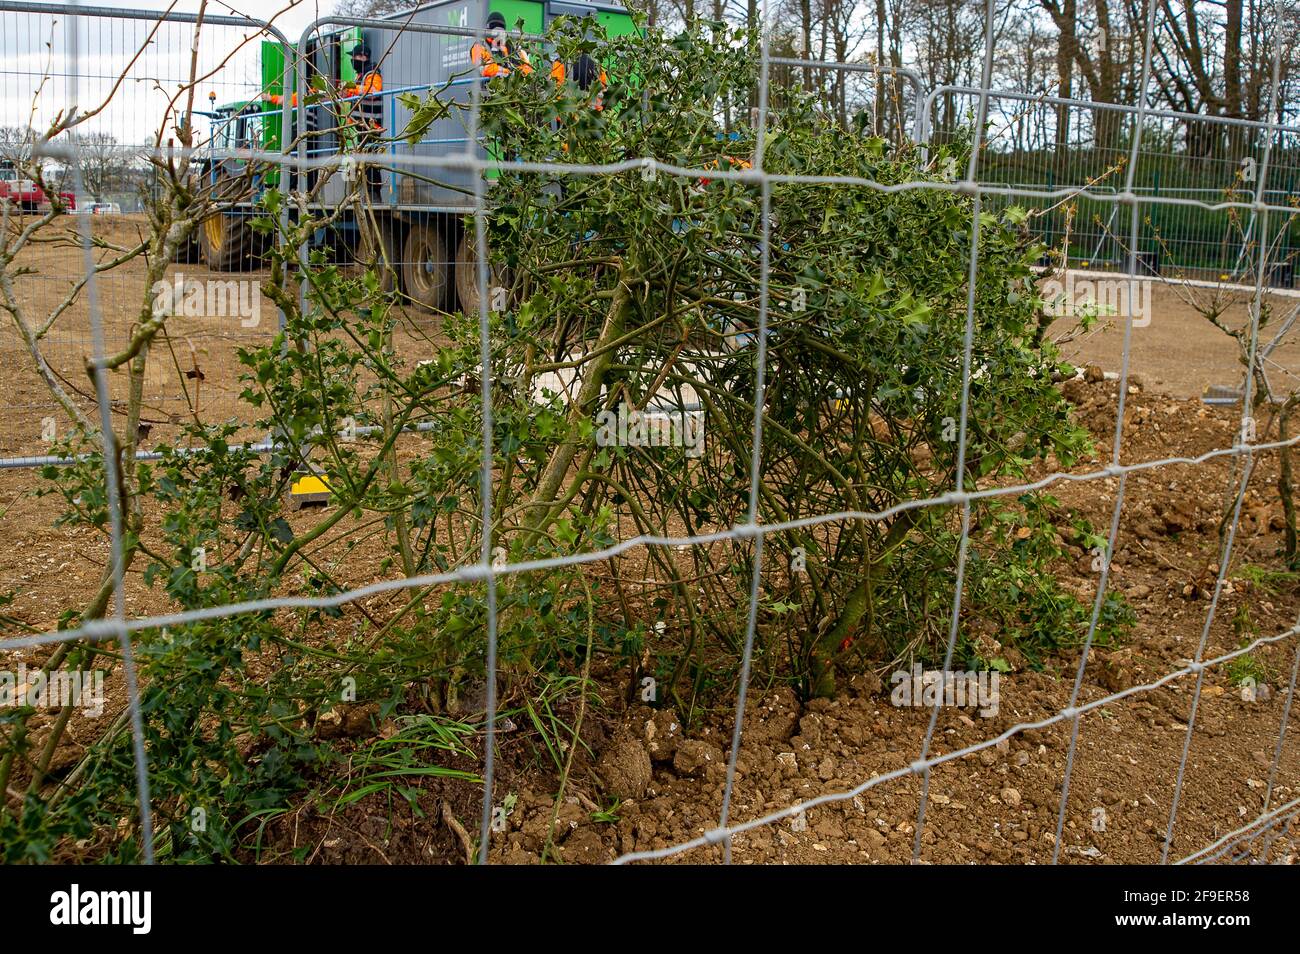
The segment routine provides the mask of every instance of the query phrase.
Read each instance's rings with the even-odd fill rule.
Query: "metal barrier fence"
[[[322,66],[329,31],[351,24],[390,38],[375,56],[386,82],[378,97],[382,125],[389,133],[381,161],[371,166],[372,194],[379,207],[420,208],[444,213],[421,229],[393,219],[379,225],[380,248],[359,249],[356,225],[347,225],[337,254],[373,262],[380,255],[392,265],[390,279],[424,312],[476,307],[471,245],[464,224],[474,176],[443,161],[467,145],[467,132],[455,117],[437,121],[414,146],[396,139],[411,117],[404,94],[424,95],[436,85],[426,64],[465,64],[476,31],[442,24],[320,20],[293,44],[278,31],[240,18],[206,17],[194,63],[187,58],[194,26],[182,15],[153,21],[143,12],[82,8],[75,53],[90,65],[70,88],[68,8],[7,2],[0,5],[11,69],[4,73],[6,114],[0,123],[18,150],[44,114],[33,110],[29,88],[49,104],[64,97],[105,106],[76,132],[87,187],[110,199],[93,225],[109,241],[143,233],[139,219],[145,153],[169,143],[145,117],[181,107],[168,89],[181,86],[193,67],[202,87],[199,137],[209,149],[276,148],[279,128],[308,130],[300,156],[319,168],[348,155],[353,146],[343,132],[362,98],[355,95],[312,104],[284,102],[284,116],[239,108],[265,98],[280,65],[262,62],[265,41],[296,52],[282,63],[302,86]],[[1272,152],[1274,186],[1258,198],[1276,214],[1270,236],[1261,236],[1255,180],[1269,130],[1259,124],[1147,109],[1132,191],[1139,199],[1139,228],[1133,250],[1119,200],[1138,108],[998,91],[987,102],[993,128],[981,148],[980,177],[992,206],[1016,203],[1032,208],[1032,231],[1077,268],[1122,270],[1135,250],[1142,270],[1172,277],[1240,281],[1250,275],[1262,241],[1271,245],[1268,285],[1291,287],[1299,230],[1293,205],[1300,155],[1295,130],[1278,126]],[[235,315],[180,317],[169,327],[170,369],[156,369],[145,398],[157,440],[187,415],[214,419],[238,411],[238,347],[276,333],[274,309],[257,294],[258,277],[233,275],[213,282],[199,236],[172,275],[205,282]],[[796,86],[826,90],[844,119],[862,109],[870,121],[861,131],[897,142],[910,138],[935,154],[970,124],[981,91],[970,87],[942,87],[926,93],[917,74],[908,70],[773,58],[768,67],[772,97]],[[11,395],[0,399],[10,416],[0,436],[0,467],[29,466],[44,459],[60,415],[39,386],[23,384],[21,372]],[[84,403],[90,398],[81,369],[90,343],[84,313],[76,302],[42,337],[53,374]],[[56,308],[73,283],[47,269],[26,278],[33,310]],[[426,323],[411,319],[405,343],[415,360],[427,359],[435,348]],[[0,353],[21,369],[26,346],[13,326],[0,332]],[[124,301],[123,275],[109,272],[100,279],[108,301]],[[474,80],[459,74],[443,95],[465,103]],[[320,202],[338,202],[346,185],[336,176]],[[254,268],[254,261],[217,261],[221,271]],[[109,348],[127,332],[124,325],[108,328]],[[258,126],[275,121],[276,133],[257,139]],[[50,45],[44,61],[33,52],[39,41]],[[127,70],[114,73],[106,64],[127,61]],[[438,169],[436,183],[424,161]],[[393,56],[400,35],[403,55]]]
[[[486,860],[492,841],[491,823],[497,798],[493,783],[498,707],[496,692],[498,636],[497,581],[516,574],[592,565],[632,551],[674,547],[704,547],[725,542],[753,544],[744,641],[740,647],[741,677],[719,821],[698,837],[660,849],[626,853],[619,862],[663,859],[697,848],[719,848],[729,861],[734,836],[809,812],[819,806],[846,801],[873,788],[913,776],[921,781],[921,795],[914,830],[914,858],[922,857],[933,769],[978,753],[1027,730],[1064,723],[1072,731],[1058,809],[1052,861],[1058,860],[1070,794],[1070,783],[1083,715],[1157,688],[1179,677],[1194,676],[1196,685],[1160,860],[1168,861],[1189,761],[1188,757],[1206,673],[1258,647],[1274,643],[1295,644],[1300,624],[1254,640],[1238,651],[1207,657],[1207,640],[1232,563],[1235,535],[1255,454],[1295,443],[1296,438],[1270,444],[1252,444],[1248,427],[1254,376],[1245,376],[1242,406],[1242,440],[1190,462],[1173,459],[1123,463],[1124,413],[1130,365],[1131,320],[1126,324],[1113,446],[1107,466],[1084,474],[1056,473],[1034,484],[973,489],[967,484],[968,410],[972,378],[976,296],[972,280],[966,311],[960,415],[956,421],[957,459],[955,486],[947,493],[924,499],[910,499],[885,511],[863,512],[844,509],[793,522],[763,520],[759,489],[763,442],[766,361],[771,321],[766,271],[756,327],[738,346],[753,351],[756,369],[752,458],[748,462],[748,513],[735,526],[708,533],[633,537],[599,549],[520,563],[503,562],[494,555],[490,533],[482,533],[481,546],[456,569],[403,577],[327,595],[279,597],[136,617],[127,604],[122,560],[115,560],[113,612],[65,630],[0,640],[0,650],[53,648],[79,640],[111,640],[120,645],[127,678],[130,724],[135,740],[143,855],[152,861],[153,835],[149,779],[132,645],[137,634],[213,620],[285,610],[337,608],[383,593],[466,584],[486,586],[484,652],[486,667],[484,783],[480,837],[481,858]],[[942,753],[934,747],[939,705],[936,701],[922,745],[915,757],[846,791],[830,792],[738,821],[732,817],[757,623],[760,578],[764,559],[762,541],[772,534],[792,529],[866,521],[879,522],[909,511],[933,507],[956,507],[962,519],[944,669],[951,667],[962,611],[972,505],[981,500],[1010,496],[1061,481],[1119,480],[1105,553],[1115,553],[1128,475],[1181,463],[1202,463],[1220,456],[1239,462],[1229,492],[1232,520],[1225,534],[1202,637],[1191,662],[1149,684],[1137,685],[1083,703],[1080,691],[1110,576],[1110,564],[1103,560],[1087,637],[1078,666],[1070,705],[1043,720],[1020,723],[981,743]],[[897,130],[913,122],[924,132],[933,162],[952,131],[951,120],[968,106],[973,114],[972,150],[965,166],[955,163],[945,182],[907,182],[887,186],[849,177],[806,177],[813,184],[882,190],[941,189],[973,196],[970,273],[973,278],[980,250],[980,213],[1007,200],[1046,206],[1071,196],[1087,195],[1107,224],[1091,229],[1071,228],[1081,249],[1107,246],[1086,256],[1121,264],[1132,279],[1140,276],[1140,255],[1147,253],[1163,229],[1176,233],[1173,240],[1191,250],[1173,261],[1182,269],[1230,270],[1253,277],[1250,336],[1252,357],[1260,319],[1260,305],[1272,264],[1288,257],[1291,178],[1296,164],[1295,129],[1266,124],[1226,123],[1165,113],[1141,107],[1108,109],[1091,104],[1035,102],[1027,98],[991,90],[994,5],[989,0],[981,87],[933,92],[914,116],[891,92],[877,97],[873,90],[854,95],[863,101],[894,102],[889,122],[877,112],[872,123]],[[341,149],[342,126],[309,119],[308,109],[321,109],[302,96],[295,128],[304,132],[323,131],[313,148],[296,151],[287,169],[304,184],[313,170],[342,169],[359,160],[372,211],[385,199],[412,207],[393,217],[377,248],[358,248],[364,239],[353,235],[351,252],[365,264],[372,260],[396,266],[388,279],[417,303],[433,309],[449,304],[454,289],[460,309],[478,312],[482,362],[478,385],[482,408],[482,527],[494,524],[493,495],[510,492],[493,469],[493,395],[502,382],[493,380],[489,340],[490,265],[485,245],[485,222],[490,213],[484,177],[506,168],[532,170],[528,165],[491,155],[476,135],[482,83],[459,83],[470,106],[468,127],[451,120],[431,128],[410,154],[389,143],[389,152]],[[156,88],[187,81],[189,73],[172,74],[179,50],[188,50],[193,29],[180,19],[148,21],[155,14],[140,12],[89,13],[74,6],[42,6],[7,3],[0,5],[0,17],[32,17],[30,24],[14,22],[0,32],[4,36],[34,36],[65,29],[68,17],[98,24],[119,16],[129,39],[109,29],[70,32],[64,42],[70,66],[57,68],[68,80],[58,100],[60,105],[99,92],[126,98],[126,105],[101,113],[101,130],[124,137],[141,115],[161,107]],[[67,309],[42,335],[54,343],[52,377],[71,386],[92,367],[93,387],[76,390],[78,405],[111,432],[115,381],[97,362],[106,354],[125,347],[138,310],[116,311],[117,304],[140,300],[127,277],[118,289],[111,278],[86,282],[91,293],[77,311]],[[243,340],[262,340],[275,329],[263,320],[252,328],[168,328],[169,351],[176,354],[171,370],[148,397],[165,409],[178,405],[181,414],[202,413],[207,419],[238,413],[233,350]],[[542,169],[574,177],[603,176],[644,169],[693,182],[708,176],[749,184],[761,190],[766,223],[772,176],[764,169],[763,133],[773,66],[789,67],[791,74],[850,68],[846,64],[796,63],[769,59],[764,42],[762,82],[757,90],[755,149],[733,168],[685,168],[657,156],[632,156],[608,168],[552,162]],[[463,66],[464,46],[475,31],[430,24],[404,24],[378,20],[331,18],[312,24],[299,41],[294,59],[299,89],[305,89],[322,27],[357,27],[398,35],[415,35],[430,59]],[[1294,781],[1294,773],[1282,760],[1300,656],[1297,652],[1268,773],[1268,789],[1261,814],[1237,831],[1185,858],[1193,861],[1218,856],[1272,829],[1279,819],[1295,815],[1297,803],[1272,804],[1272,796],[1279,779]],[[36,420],[50,405],[30,386],[20,383],[6,403],[14,433],[7,432],[0,454],[28,453],[42,440]],[[66,259],[63,275],[49,278],[50,285],[34,284],[38,314],[74,287],[85,273],[76,265],[94,259],[96,228],[83,227],[72,248],[77,257]],[[1072,125],[1072,138],[1058,149],[1044,122],[1024,128],[1014,120],[1019,104],[1044,109],[1059,106],[1093,115],[1089,123]],[[409,107],[397,105],[397,91],[424,91],[433,85],[394,67],[386,79],[382,121],[391,135],[402,125]],[[209,47],[206,35],[200,48],[204,57],[213,48],[217,63],[245,41],[239,30],[267,33],[264,25],[228,19],[205,22],[203,30],[225,31],[224,41]],[[1189,211],[1201,215],[1235,215],[1245,238],[1239,243],[1225,241],[1217,233],[1233,224],[1223,219],[1147,223],[1145,212]],[[138,80],[115,87],[111,65],[120,61],[123,50],[150,49],[161,43],[171,54],[140,60]],[[436,356],[438,341],[427,314],[414,318],[407,359],[414,361]],[[114,554],[123,553],[124,524],[115,493],[106,494]],[[260,97],[267,81],[234,78],[222,89],[233,99]],[[1209,151],[1195,160],[1174,146],[1179,131],[1206,126],[1216,132],[1188,136]],[[282,151],[260,148],[238,153],[237,160],[273,164],[285,161]],[[5,343],[6,364],[14,368],[30,360],[31,347]],[[6,74],[6,102],[27,98],[30,91],[12,74]],[[439,173],[438,186],[462,197],[453,202],[442,192],[422,193],[425,173]],[[766,264],[772,251],[766,225],[751,253]],[[1152,23],[1148,22],[1142,87],[1150,80]],[[1006,118],[1007,137],[996,131],[985,138],[986,119]],[[213,398],[207,390],[202,408],[196,408],[195,381],[207,389],[228,388]],[[111,486],[118,475],[115,455],[109,453],[106,476]],[[1085,129],[1107,141],[1103,146],[1084,146]],[[1216,189],[1230,190],[1243,187],[1228,200],[1209,199]],[[130,229],[129,219],[110,220],[108,229]],[[81,142],[69,142],[74,164],[82,156]],[[1044,230],[1051,237],[1063,236],[1065,227],[1053,224]],[[27,69],[23,83],[52,71]],[[370,164],[381,171],[378,181],[372,181],[365,170]],[[945,121],[927,119],[933,109],[945,110]],[[329,107],[337,118],[352,113],[336,104]],[[363,92],[342,99],[358,103],[368,95]],[[326,208],[333,199],[326,192],[317,203]],[[67,339],[53,336],[67,321]],[[1249,164],[1253,170],[1249,183],[1240,174]],[[305,248],[299,259],[309,271]],[[448,287],[449,274],[456,274],[455,286]],[[1271,94],[1275,105],[1277,69]],[[1159,5],[1150,4],[1152,22]],[[801,181],[799,176],[787,176],[783,181]],[[437,228],[427,225],[437,213]],[[22,59],[16,49],[10,62]],[[144,128],[130,137],[143,138]]]
[[[82,289],[86,268],[77,232],[87,224],[97,246],[91,254],[100,270],[96,283],[106,351],[115,353],[127,345],[144,297],[138,269],[107,267],[113,259],[150,234],[144,208],[150,191],[149,155],[182,153],[175,124],[190,106],[198,113],[201,137],[222,127],[215,106],[256,100],[264,86],[261,42],[288,43],[277,29],[240,17],[205,16],[199,28],[193,16],[142,10],[0,3],[0,45],[7,65],[0,76],[7,167],[14,187],[32,192],[35,184],[18,180],[12,166],[66,106],[95,111],[89,119],[54,139],[47,163],[50,186],[71,196],[74,179],[81,181],[76,207],[50,233],[61,238],[24,253],[34,266],[15,283],[14,295],[33,338],[30,345],[17,317],[0,327],[0,360],[8,370],[0,405],[6,420],[0,431],[0,467],[22,466],[43,458],[66,431],[66,416],[32,368],[37,347],[50,375],[82,411],[93,412],[96,395],[85,369],[94,344],[88,308]],[[182,292],[203,281],[203,307],[181,308],[159,344],[168,357],[155,363],[146,387],[144,425],[163,438],[176,422],[197,416],[216,421],[238,411],[238,347],[267,340],[277,329],[275,308],[261,298],[255,283],[235,276],[214,276],[190,255],[168,274]],[[113,375],[114,413],[120,415],[122,375]],[[6,213],[11,227],[25,203],[10,203]],[[177,94],[195,78],[192,101]],[[27,208],[48,207],[48,202],[32,201]]]
[[[1023,204],[1035,209],[1034,232],[1082,266],[1124,268],[1129,253],[1127,225],[1116,197],[1127,189],[1138,199],[1139,229],[1136,248],[1146,268],[1188,278],[1239,278],[1252,272],[1261,241],[1272,243],[1269,284],[1293,288],[1294,254],[1300,237],[1295,204],[1300,188],[1300,145],[1295,128],[1239,120],[995,90],[989,98],[990,130],[980,158],[980,184],[1008,189],[996,202]],[[931,150],[960,138],[981,97],[978,88],[939,87],[927,95],[925,137]],[[1258,204],[1276,213],[1271,236],[1259,235]],[[1257,172],[1266,152],[1271,158],[1270,188],[1261,192]],[[1142,126],[1140,150],[1133,149],[1139,115]]]

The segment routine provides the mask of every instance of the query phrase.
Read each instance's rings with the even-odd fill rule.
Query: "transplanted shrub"
[[[175,857],[231,856],[336,756],[339,702],[354,699],[408,725],[383,751],[384,772],[358,776],[359,791],[418,802],[417,777],[465,773],[426,762],[462,751],[463,731],[436,720],[480,718],[489,613],[496,619],[503,698],[560,767],[578,732],[556,712],[587,692],[589,666],[649,699],[695,705],[733,697],[757,565],[755,679],[787,681],[805,695],[833,693],[840,671],[943,656],[962,526],[953,501],[964,378],[969,371],[964,489],[1014,482],[1048,454],[1067,467],[1088,445],[1052,380],[1060,359],[1048,341],[1017,211],[980,215],[970,367],[964,369],[974,198],[943,186],[943,170],[966,167],[961,141],[929,153],[886,145],[859,115],[846,128],[797,91],[751,122],[759,71],[753,44],[718,27],[608,39],[596,27],[560,22],[552,39],[567,62],[586,51],[605,67],[608,87],[555,86],[543,69],[497,79],[485,90],[477,125],[503,163],[487,194],[489,368],[482,367],[478,315],[448,314],[436,321],[437,356],[417,364],[394,346],[400,299],[374,268],[357,274],[312,251],[301,297],[292,277],[299,243],[325,231],[339,212],[315,213],[298,196],[269,191],[259,229],[286,228],[263,290],[286,315],[280,338],[244,352],[244,400],[281,446],[268,456],[239,445],[234,425],[194,421],[183,435],[194,453],[163,446],[160,461],[127,472],[128,562],[143,561],[145,579],[185,609],[279,595],[330,596],[344,588],[349,564],[393,578],[468,569],[490,552],[494,566],[592,553],[639,535],[705,538],[691,547],[651,542],[618,555],[495,575],[492,605],[483,576],[327,608],[249,613],[138,633],[144,721],[161,845]],[[1058,554],[1043,499],[1033,494],[972,502],[960,653],[979,666],[996,662],[997,646],[1023,644],[1031,660],[1080,638],[1089,614],[1046,571]],[[105,855],[134,856],[131,762],[124,717],[115,721],[53,804],[35,790],[20,813],[0,815],[0,839],[15,857],[47,856],[65,839],[99,831]],[[102,458],[48,473],[74,524],[106,526]],[[309,457],[328,479],[333,505],[317,515],[287,513],[283,491]],[[482,374],[492,376],[490,502],[481,486]],[[414,105],[413,139],[436,118],[465,111],[437,91]],[[786,527],[764,536],[724,534],[751,519]],[[607,167],[601,172],[561,173],[554,164]],[[748,165],[760,151],[765,182]],[[765,316],[766,363],[758,365]]]

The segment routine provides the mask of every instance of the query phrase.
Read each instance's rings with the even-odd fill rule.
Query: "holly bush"
[[[232,857],[302,787],[326,775],[340,747],[323,729],[343,699],[374,704],[373,717],[480,718],[490,611],[496,620],[503,699],[556,754],[557,692],[588,693],[577,667],[633,694],[654,679],[654,702],[675,702],[687,717],[701,705],[732,704],[758,566],[754,679],[790,683],[806,696],[833,693],[839,673],[944,655],[963,520],[953,499],[964,397],[966,492],[1016,482],[1038,458],[1068,466],[1089,445],[1052,380],[1061,359],[1045,336],[1031,264],[1042,254],[1023,234],[1016,209],[989,214],[949,180],[970,156],[964,140],[926,151],[872,137],[864,115],[843,124],[798,89],[763,104],[756,44],[719,24],[609,38],[594,24],[560,20],[532,62],[593,56],[608,78],[584,90],[538,69],[497,78],[484,87],[476,124],[502,166],[488,187],[485,219],[491,280],[484,369],[479,314],[450,313],[423,324],[437,354],[418,363],[394,345],[402,299],[376,268],[347,269],[318,247],[298,273],[298,248],[359,211],[359,197],[326,211],[274,189],[264,195],[260,231],[283,230],[262,289],[286,315],[280,336],[244,353],[244,402],[278,446],[262,455],[240,444],[233,423],[194,421],[156,463],[131,469],[121,494],[130,521],[126,557],[170,603],[189,610],[272,596],[336,596],[356,568],[394,580],[526,561],[557,560],[543,569],[495,572],[490,593],[482,572],[449,583],[425,580],[380,599],[225,616],[137,633],[144,722],[161,846],[174,858]],[[971,501],[960,658],[994,665],[999,646],[1022,646],[1031,661],[1080,637],[1089,613],[1055,585],[1048,567],[1060,554],[1043,500],[1030,495]],[[54,799],[29,791],[22,812],[0,814],[8,857],[48,857],[63,840],[98,832],[105,856],[132,857],[130,739],[119,717]],[[68,504],[67,522],[104,528],[103,462],[93,455],[46,475]],[[323,513],[289,513],[284,490],[308,461],[326,476],[333,498]],[[433,120],[469,110],[437,90],[418,102],[404,137],[417,139]],[[482,497],[483,373],[491,375],[491,498]],[[727,533],[751,520],[782,527],[761,537]],[[588,555],[641,535],[657,538],[596,559]],[[189,823],[196,807],[208,818],[202,832]]]

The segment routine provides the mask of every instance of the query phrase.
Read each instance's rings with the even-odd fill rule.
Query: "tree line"
[[[1147,86],[1147,105],[1188,113],[1249,120],[1294,119],[1300,106],[1297,40],[1300,35],[1300,6],[1275,0],[995,0],[993,88],[1098,103],[1136,105],[1139,98],[1147,24],[1154,17],[1151,78]],[[978,85],[981,77],[986,7],[984,0],[772,0],[768,15],[769,48],[774,56],[916,70],[926,88]],[[649,25],[669,28],[699,18],[758,28],[763,14],[762,0],[626,0],[626,5],[644,15]],[[789,78],[819,92],[829,106],[842,113],[873,104],[881,122],[889,121],[889,84],[858,82],[845,70],[773,72],[774,85]],[[1039,111],[1026,138],[1068,144],[1079,116],[1063,106]],[[384,15],[411,8],[410,0],[341,0],[335,11],[352,15]],[[1283,50],[1277,111],[1268,116],[1274,50],[1280,42]],[[1095,133],[1101,145],[1113,144],[1121,134],[1119,120],[1098,116]],[[940,125],[960,122],[959,107],[941,103]]]

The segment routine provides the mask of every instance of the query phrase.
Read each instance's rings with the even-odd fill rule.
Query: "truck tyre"
[[[400,246],[395,226],[383,219],[371,220],[367,218],[358,223],[358,236],[351,263],[347,270],[350,276],[359,277],[367,271],[374,269],[379,280],[379,291],[384,294],[391,294],[399,289],[400,258],[398,252]]]
[[[204,220],[200,229],[200,244],[204,261],[212,271],[246,271],[251,266],[252,238],[248,217],[234,213],[217,213]]]
[[[441,311],[446,305],[450,288],[449,264],[447,246],[438,223],[434,221],[425,221],[412,224],[407,232],[402,259],[402,280],[406,295],[419,307],[429,311]]]
[[[479,312],[480,302],[477,257],[473,227],[467,227],[463,232],[458,248],[455,265],[455,285],[461,310],[468,315],[475,315]],[[489,295],[492,286],[502,283],[501,274],[489,264],[488,275]]]

